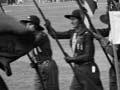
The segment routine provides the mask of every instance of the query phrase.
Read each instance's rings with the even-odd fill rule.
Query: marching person
[[[94,56],[94,52],[95,50],[93,41],[93,37],[86,29],[86,28],[83,23],[84,15],[79,9],[75,10],[74,10],[71,15],[65,15],[65,19],[66,18],[71,20],[71,24],[73,25],[73,29],[63,32],[54,32],[54,30],[50,23],[49,19],[45,25],[47,27],[48,31],[48,32],[53,38],[57,37],[59,39],[70,39],[70,45],[72,49],[73,53],[73,55],[71,58],[70,56],[66,57],[65,58],[68,63],[74,63],[74,68],[77,72],[78,75],[76,75],[77,76],[81,76],[77,78],[76,79],[75,75],[74,76],[71,85],[70,90],[93,90],[89,88],[97,87],[97,89],[93,89],[96,90],[103,90],[103,87],[100,79],[100,75],[98,67],[96,63],[95,64]],[[83,80],[82,77],[84,77],[89,78]],[[88,84],[93,83],[93,87]],[[87,81],[88,79],[91,81]],[[78,79],[80,80],[77,80]]]
[[[50,41],[46,33],[43,32],[44,28],[38,24],[40,24],[40,19],[35,15],[31,15],[25,20],[21,20],[21,22],[26,24],[26,28],[32,31],[34,31],[32,32],[36,35],[35,36],[39,38],[40,36],[41,38],[38,44],[38,47],[34,48],[29,54],[31,57],[36,63],[39,69],[39,71],[42,77],[42,79],[41,81],[38,75],[36,75],[35,84],[35,90],[43,90],[43,87],[41,83],[42,80],[45,87],[45,90],[59,90],[58,77],[58,68],[55,61],[52,58],[52,52],[51,48]],[[37,35],[39,36],[36,36]]]

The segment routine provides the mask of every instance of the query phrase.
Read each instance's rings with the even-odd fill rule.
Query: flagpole
[[[119,71],[120,73],[119,64],[118,57],[116,48],[115,47],[115,43],[114,45],[112,40],[111,45],[112,43],[113,53],[114,58],[113,56],[113,58],[114,62],[113,60],[115,69],[116,78],[117,90],[120,90],[120,75]],[[114,0],[111,1],[113,1],[116,8],[116,11],[120,11],[118,4],[119,4],[120,0],[116,1],[116,2],[115,4]],[[111,8],[108,8],[108,11],[115,11]],[[109,7],[109,4],[108,5]]]
[[[44,80],[43,82],[42,76],[39,70],[39,68],[37,64],[35,62],[31,57],[29,53],[27,55],[29,59],[34,66],[34,68],[38,76],[39,76],[42,87],[43,90],[47,90],[45,88]]]
[[[115,50],[115,46],[116,45],[112,44],[114,56],[114,61],[115,67],[115,71],[117,83],[117,90],[120,90],[120,84],[119,71],[120,71],[119,66],[118,58],[116,48]]]

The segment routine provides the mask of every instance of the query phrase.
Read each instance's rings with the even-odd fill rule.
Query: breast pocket
[[[84,49],[84,37],[80,36],[77,38],[77,40],[76,49],[80,51],[83,51]]]

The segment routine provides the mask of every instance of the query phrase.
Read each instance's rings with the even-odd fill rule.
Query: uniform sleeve
[[[71,35],[73,34],[74,30],[70,30],[61,32],[59,32],[55,30],[53,30],[55,29],[51,27],[47,27],[48,33],[49,33],[51,37],[55,39],[55,38],[60,39],[70,39]]]
[[[67,30],[69,31],[60,32],[56,32],[56,35],[58,39],[70,39],[73,33],[73,30]],[[55,38],[55,37],[54,36],[54,38]]]
[[[93,36],[92,38],[91,33],[90,35],[89,33],[85,35],[84,43],[85,41],[84,46],[84,50],[82,55],[79,55],[75,57],[77,59],[74,61],[78,62],[83,63],[81,62],[86,62],[92,60],[93,60],[94,56],[94,49]]]
[[[47,30],[48,32],[52,37],[52,38],[56,39],[54,38],[61,39],[70,39],[72,34],[73,34],[74,30],[70,30],[61,32],[56,31],[51,25],[46,25]]]

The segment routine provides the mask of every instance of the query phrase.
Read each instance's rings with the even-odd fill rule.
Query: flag
[[[21,57],[28,53],[30,50],[34,48],[34,43],[33,45],[34,39],[34,38],[32,34],[28,33],[17,35],[19,34],[10,33],[6,33],[8,32],[2,33],[0,31],[0,68],[6,72],[7,76],[10,76],[12,74],[10,66],[10,63],[15,61],[19,59]]]
[[[25,26],[23,25],[16,19],[15,18],[8,15],[0,14],[0,32],[1,32],[5,31],[4,32],[8,31],[6,32],[11,31],[9,32],[19,33],[19,34],[23,32],[24,34],[25,30]]]
[[[13,57],[19,57],[24,54],[28,52],[29,50],[27,49],[31,48],[35,39],[34,34],[33,36],[33,32],[30,31],[25,29],[25,26],[18,21],[14,18],[10,16],[6,15],[2,15],[1,13],[0,18],[0,56],[2,57],[13,58],[11,57],[15,58]]]
[[[97,10],[97,0],[79,0],[82,6],[86,9],[89,16],[93,16],[93,13],[94,15],[96,8]]]
[[[120,11],[109,11],[109,16],[110,14],[109,18],[110,16],[110,22],[111,30],[109,36],[109,40],[114,44],[120,44],[120,28],[119,30],[120,26]]]
[[[8,65],[10,65],[8,64],[14,61],[28,53],[30,50],[34,48],[34,44],[35,38],[33,34],[34,33],[28,30],[25,30],[25,26],[19,23],[19,21],[18,21],[14,18],[10,16],[1,14],[0,17],[0,69],[1,67],[2,66],[10,68],[9,67]],[[5,66],[6,65],[8,66]]]
[[[35,40],[36,40],[34,35],[33,32],[30,31],[25,29],[25,26],[18,21],[14,18],[10,16],[6,15],[0,14],[0,68],[6,72],[7,76],[9,76],[13,73],[11,73],[10,63],[25,55],[26,54],[35,47],[35,44],[39,42],[35,42]]]

